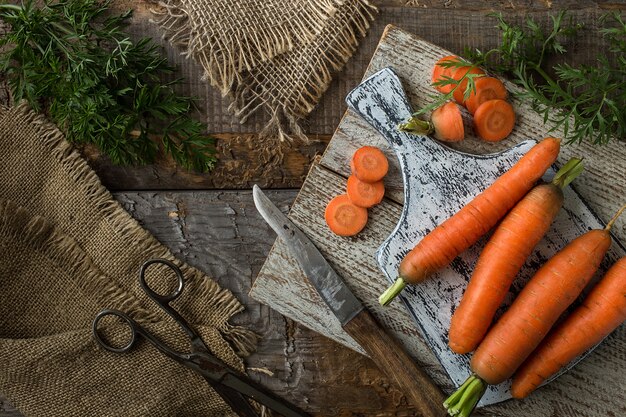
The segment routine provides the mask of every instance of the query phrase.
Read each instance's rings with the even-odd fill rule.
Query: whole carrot
[[[538,185],[531,190],[506,216],[497,228],[480,255],[470,281],[458,307],[452,316],[449,334],[449,346],[455,353],[464,354],[474,350],[486,334],[496,311],[503,301],[515,277],[534,248],[546,233],[562,206],[564,198],[562,189],[583,171],[582,159],[572,158],[555,176],[552,182]]]
[[[535,184],[556,159],[560,149],[560,140],[555,138],[547,138],[536,145],[512,167],[458,212],[438,226],[420,241],[403,259],[399,267],[399,276],[395,283],[379,297],[379,302],[383,305],[390,303],[406,285],[419,283],[438,270],[446,266],[457,256],[473,244],[496,224]]]
[[[468,417],[486,390],[487,385],[499,384],[512,376],[517,369],[539,344],[562,313],[579,295],[597,270],[611,244],[610,227],[626,207],[623,206],[604,229],[592,230],[576,238],[544,264],[526,285],[510,307],[492,328],[476,350],[469,364],[473,373],[460,388],[445,401],[444,405],[450,415]]]
[[[557,327],[549,333],[546,338],[516,373],[513,379],[512,392],[513,397],[520,399],[527,396],[545,381],[578,356],[599,342],[626,320],[626,257],[623,257],[612,266],[604,277],[592,290],[581,305]]]

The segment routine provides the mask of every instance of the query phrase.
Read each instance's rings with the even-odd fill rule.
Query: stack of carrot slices
[[[499,79],[487,76],[483,70],[469,63],[464,66],[443,66],[446,62],[465,63],[460,57],[451,55],[441,58],[434,66],[432,77],[432,83],[447,81],[444,85],[435,85],[436,89],[442,93],[447,94],[452,93],[455,102],[465,107],[473,117],[474,128],[479,137],[486,141],[495,142],[502,140],[510,134],[515,124],[515,113],[511,104],[507,102],[507,91],[504,85]],[[455,142],[464,139],[464,130],[463,121],[460,109],[454,102],[448,102],[434,111],[431,118],[436,137],[441,140]],[[473,89],[466,100],[464,94],[468,84],[467,73],[479,75],[474,80],[475,91]]]
[[[380,149],[370,146],[363,146],[355,152],[350,163],[352,174],[347,181],[347,192],[332,199],[327,206],[325,212],[325,219],[331,231],[340,236],[353,236],[359,233],[366,225],[368,218],[368,213],[367,209],[374,206],[382,201],[385,191],[383,179],[388,170],[388,160]]]

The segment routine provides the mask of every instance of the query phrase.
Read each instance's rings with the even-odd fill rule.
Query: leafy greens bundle
[[[200,171],[209,171],[215,163],[214,140],[203,133],[207,127],[189,116],[194,107],[192,98],[177,95],[172,87],[181,80],[163,82],[174,70],[158,52],[158,47],[147,38],[134,42],[120,29],[131,15],[130,11],[120,15],[108,16],[109,1],[87,0],[65,0],[38,2],[26,0],[19,5],[0,4],[0,18],[11,27],[0,39],[0,69],[6,76],[14,101],[26,100],[33,109],[44,113],[64,131],[69,141],[78,144],[93,143],[116,164],[138,164],[153,163],[161,148],[154,136],[159,136],[164,151],[183,167]]]

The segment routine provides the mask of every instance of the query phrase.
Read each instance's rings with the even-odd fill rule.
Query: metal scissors
[[[96,341],[105,349],[117,353],[128,352],[134,345],[139,334],[150,342],[163,354],[200,374],[239,416],[248,417],[258,417],[259,415],[249,402],[246,397],[253,399],[285,417],[298,417],[309,416],[305,412],[270,392],[240,372],[232,368],[210,353],[209,349],[196,331],[190,327],[186,320],[169,304],[182,294],[184,287],[184,281],[182,271],[173,263],[164,259],[152,259],[145,262],[141,267],[139,274],[139,283],[144,292],[171,317],[189,337],[191,348],[189,353],[180,352],[172,349],[125,313],[117,310],[105,309],[99,312],[94,319],[92,329]],[[105,316],[114,316],[120,318],[128,324],[131,332],[130,340],[126,345],[119,347],[114,346],[102,336],[98,330],[99,323]],[[161,295],[149,287],[145,279],[146,271],[152,264],[160,264],[172,270],[177,278],[177,288],[169,294]]]

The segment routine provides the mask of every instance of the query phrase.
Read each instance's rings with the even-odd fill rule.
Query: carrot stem
[[[443,404],[450,416],[469,417],[486,390],[488,384],[475,374],[472,374]]]
[[[398,129],[405,132],[421,135],[428,135],[434,132],[434,125],[429,121],[423,120],[413,116],[408,119],[407,122],[399,124]]]
[[[392,285],[382,293],[379,297],[379,303],[383,306],[387,305],[402,291],[407,284],[404,278],[398,277]]]
[[[577,177],[582,173],[584,169],[583,158],[571,158],[556,174],[552,181],[553,184],[563,189],[568,185]]]
[[[606,231],[609,231],[612,227],[615,222],[618,218],[626,209],[626,203],[625,205],[621,207],[613,217],[607,224],[605,228]]]

